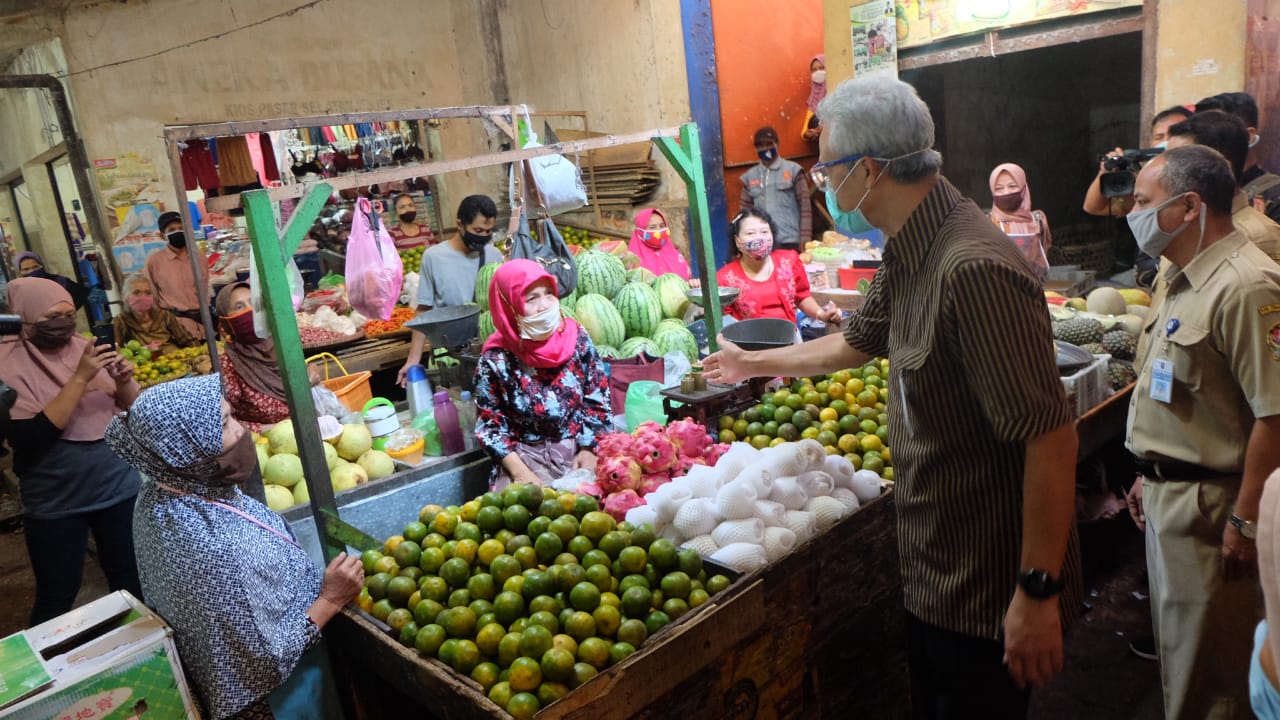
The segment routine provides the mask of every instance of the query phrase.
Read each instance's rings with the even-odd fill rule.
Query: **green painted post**
[[[695,122],[681,125],[679,143],[673,138],[661,137],[652,140],[686,184],[690,204],[691,224],[694,236],[690,243],[692,254],[700,276],[706,314],[709,349],[713,352],[718,350],[717,337],[722,326],[722,311],[718,302],[719,294],[713,259],[714,253],[706,193],[706,185],[701,160],[700,144]]]
[[[333,539],[328,518],[337,516],[336,504],[317,424],[315,407],[311,395],[303,350],[286,275],[286,262],[314,222],[331,190],[327,184],[321,183],[313,187],[292,216],[283,239],[277,235],[271,199],[265,190],[248,191],[241,194],[257,275],[261,282],[262,299],[275,348],[296,437],[317,530],[327,561],[346,550],[345,544]]]

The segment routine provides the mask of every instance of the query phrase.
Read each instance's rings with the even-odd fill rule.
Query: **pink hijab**
[[[992,218],[1002,222],[1035,222],[1032,215],[1030,191],[1027,184],[1025,171],[1018,165],[1013,163],[1004,163],[996,167],[992,172],[989,178],[989,187],[994,197],[998,175],[1008,172],[1021,188],[1021,202],[1017,210],[1009,213],[992,206]]]
[[[1027,185],[1025,172],[1018,164],[1004,163],[996,167],[990,175],[989,184],[993,197],[998,177],[1001,173],[1008,172],[1020,187],[1021,198],[1018,208],[1009,212],[1003,211],[993,203],[990,218],[1015,244],[1043,279],[1049,266],[1046,254],[1052,245],[1052,238],[1048,223],[1042,212],[1032,210],[1030,191]]]
[[[507,349],[529,366],[536,368],[554,368],[565,364],[574,354],[579,332],[579,324],[571,318],[563,318],[560,326],[547,340],[535,341],[521,339],[517,319],[525,313],[524,296],[529,288],[542,281],[548,282],[553,292],[557,289],[556,280],[537,263],[526,259],[513,259],[502,264],[493,276],[489,291],[490,308],[495,331],[485,342],[482,350]]]
[[[18,392],[18,398],[11,412],[14,420],[31,419],[40,414],[70,380],[90,340],[74,334],[67,346],[54,350],[41,350],[27,340],[28,332],[25,328],[19,340],[0,344],[0,377]],[[61,439],[75,441],[93,441],[103,439],[104,430],[116,412],[115,383],[103,369],[91,381],[66,427],[62,429]],[[36,322],[40,316],[59,303],[74,307],[71,295],[56,282],[40,278],[20,278],[10,282],[7,287],[8,303],[13,312],[19,315],[25,326]]]
[[[641,266],[659,276],[668,273],[674,273],[687,280],[691,277],[688,263],[667,237],[656,249],[643,239],[651,218],[655,213],[666,222],[665,215],[654,208],[647,208],[638,212],[635,217],[633,233],[628,247],[629,251],[640,257]]]
[[[810,77],[811,86],[807,104],[809,110],[815,112],[819,103],[824,99],[827,93],[827,83],[814,83]],[[821,61],[825,69],[825,54],[819,54],[812,57],[808,66],[810,76],[814,60]]]

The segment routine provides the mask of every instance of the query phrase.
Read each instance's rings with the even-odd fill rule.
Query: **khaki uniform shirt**
[[[1183,271],[1171,265],[1162,275],[1167,289],[1160,304],[1152,307],[1140,341],[1139,378],[1128,409],[1126,445],[1134,455],[1150,461],[1177,461],[1199,465],[1229,475],[1242,473],[1246,447],[1255,419],[1280,414],[1280,268],[1240,232],[1235,232],[1200,252]],[[1174,364],[1170,403],[1151,398],[1153,362],[1163,359]]]
[[[1056,355],[1041,285],[1030,264],[978,207],[942,177],[900,231],[888,244],[864,306],[844,326],[846,343],[866,353],[889,357],[889,443],[893,451],[900,560],[905,608],[921,620],[943,629],[993,640],[1000,637],[1003,617],[1013,596],[1021,558],[1026,441],[1073,421],[1056,367]],[[1063,568],[1062,618],[1069,621],[1080,609],[1078,550],[1073,533]]]

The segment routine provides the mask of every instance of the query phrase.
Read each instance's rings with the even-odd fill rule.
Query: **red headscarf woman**
[[[1046,254],[1052,245],[1052,238],[1047,220],[1042,211],[1032,210],[1030,193],[1025,172],[1018,164],[1007,163],[996,166],[988,179],[994,202],[989,216],[1015,244],[1043,281],[1049,266]]]
[[[646,208],[637,213],[634,221],[635,225],[629,245],[629,251],[640,257],[641,266],[659,276],[668,273],[674,273],[686,280],[690,279],[690,265],[671,242],[669,228],[666,218],[658,209]]]
[[[562,316],[555,279],[533,260],[515,259],[504,263],[495,273],[488,293],[495,332],[486,340],[477,369],[474,394],[477,407],[476,437],[496,461],[494,488],[499,490],[510,482],[548,483],[579,467],[594,470],[596,437],[611,430],[609,388],[604,366],[585,330],[575,320]]]

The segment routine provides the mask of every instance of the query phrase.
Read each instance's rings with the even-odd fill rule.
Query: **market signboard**
[[[1142,0],[894,0],[896,43],[899,48],[908,48],[921,46],[944,39],[1006,27],[1143,5]],[[855,69],[858,62],[858,44],[855,39]],[[857,10],[862,4],[855,4],[850,11]]]

